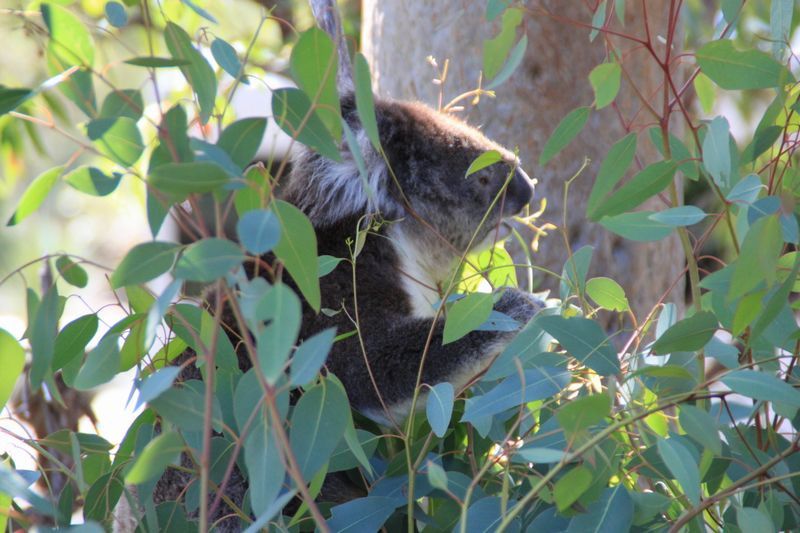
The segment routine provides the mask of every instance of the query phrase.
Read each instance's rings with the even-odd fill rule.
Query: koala
[[[367,170],[367,189],[351,154],[344,149],[341,162],[332,161],[306,149],[298,151],[283,197],[307,214],[317,232],[319,254],[350,257],[349,241],[365,217],[379,214],[386,221],[379,230],[368,235],[355,262],[355,288],[352,270],[343,264],[321,280],[322,307],[344,310],[333,317],[305,308],[301,338],[335,325],[339,331],[352,331],[357,297],[360,328],[366,359],[356,335],[335,344],[325,366],[344,383],[353,407],[372,419],[384,423],[407,414],[431,326],[433,333],[422,368],[422,382],[431,385],[448,381],[459,387],[484,369],[512,338],[515,332],[474,331],[457,341],[442,346],[444,318],[441,314],[433,325],[436,309],[464,251],[492,241],[504,219],[518,213],[531,201],[533,185],[513,154],[456,118],[435,111],[421,104],[376,99],[376,117],[385,159],[374,150],[358,121],[352,95],[342,97],[342,116],[357,134]],[[494,308],[525,324],[540,307],[529,294],[507,288]],[[492,149],[501,154],[503,160],[465,178],[468,167],[478,156]]]
[[[333,326],[341,333],[353,330],[357,316],[360,334],[335,343],[324,367],[343,382],[352,406],[371,420],[388,425],[399,423],[408,412],[418,381],[431,386],[447,381],[460,388],[484,371],[517,333],[505,331],[473,331],[456,341],[443,345],[444,314],[436,310],[464,253],[490,244],[504,232],[504,220],[520,212],[532,200],[533,184],[513,154],[462,121],[420,104],[375,97],[375,110],[382,153],[374,149],[359,119],[354,99],[352,78],[334,1],[311,2],[318,23],[339,41],[339,77],[342,117],[354,132],[367,174],[362,177],[354,155],[343,141],[340,161],[333,161],[302,146],[295,152],[288,181],[280,186],[280,196],[304,212],[315,228],[319,254],[350,259],[357,231],[368,232],[353,265],[343,262],[321,280],[322,307],[334,313],[317,313],[304,303],[300,340]],[[543,306],[531,294],[507,287],[493,307],[524,324]],[[180,499],[191,475],[171,468],[159,481],[154,494],[155,503]],[[247,484],[236,468],[225,492],[237,505],[242,503]],[[499,152],[501,160],[467,177],[467,169],[476,158],[490,150]],[[217,524],[221,531],[237,531],[239,519],[225,519]],[[212,519],[225,517],[228,509],[222,504]],[[239,354],[241,369],[250,368],[246,354]],[[346,489],[336,488],[334,498],[345,498]],[[283,281],[296,289],[289,275]],[[184,379],[200,377],[196,370]]]

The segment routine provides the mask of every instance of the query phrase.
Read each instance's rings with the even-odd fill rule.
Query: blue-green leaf
[[[291,377],[290,381],[292,385],[299,386],[305,385],[316,377],[325,361],[334,341],[336,334],[336,328],[329,328],[307,339],[298,347],[293,356],[290,373]]]
[[[449,425],[452,414],[454,401],[454,389],[451,383],[443,382],[431,387],[429,392],[426,404],[426,412],[429,423],[434,433],[439,437],[443,437]]]
[[[614,216],[608,216],[601,219],[600,224],[608,230],[627,239],[640,242],[651,242],[660,240],[671,234],[674,228],[661,222],[656,221],[649,218],[655,213],[651,211],[635,211],[637,212],[625,213]]]
[[[276,246],[280,239],[280,222],[270,210],[260,209],[249,211],[244,214],[239,220],[237,224],[237,232],[240,241],[248,251],[256,255],[264,254]]]
[[[77,375],[74,381],[74,388],[80,390],[88,390],[105,383],[111,380],[118,372],[120,365],[120,354],[118,342],[118,337],[115,335],[106,335],[98,344],[95,348],[88,353],[86,360]]]
[[[700,483],[700,476],[698,467],[692,454],[685,448],[683,443],[673,438],[659,439],[657,442],[657,448],[664,463],[677,481],[679,482],[682,489],[693,505],[699,505],[701,496]]]
[[[295,454],[299,468],[305,479],[310,479],[328,460],[344,434],[350,415],[350,409],[346,393],[341,385],[336,380],[326,379],[320,384],[306,391],[298,402],[292,415],[290,441],[292,450]]]
[[[654,213],[648,217],[649,219],[666,225],[675,227],[684,226],[689,226],[697,223],[703,220],[708,215],[699,208],[695,206],[688,205],[668,209]]]
[[[492,416],[511,408],[532,401],[546,399],[560,392],[569,382],[570,376],[567,371],[553,368],[542,367],[541,368],[525,370],[523,376],[513,374],[486,394],[477,396],[467,399],[462,422],[469,422]]]
[[[541,316],[535,320],[540,327],[555,338],[564,348],[568,352],[579,361],[601,375],[606,376],[617,374],[620,370],[620,363],[613,345],[597,322],[581,317],[566,318],[555,315],[553,316]]]
[[[236,52],[232,45],[220,38],[215,38],[210,47],[212,55],[219,66],[234,79],[240,79],[245,84],[249,84],[249,80],[243,75],[242,65]]]
[[[128,16],[124,6],[118,2],[114,1],[108,1],[105,6],[105,15],[111,25],[118,28],[124,27],[128,21]]]
[[[331,530],[340,533],[357,533],[369,531],[379,531],[387,519],[393,514],[397,504],[397,498],[379,496],[362,497],[331,508],[332,517],[327,523]]]
[[[734,371],[721,378],[722,383],[735,392],[757,400],[776,402],[795,408],[800,408],[800,392],[789,384],[766,372],[744,369]]]
[[[218,238],[208,238],[194,243],[187,247],[177,262],[174,271],[175,276],[180,279],[204,282],[210,282],[223,276],[232,269],[240,264],[244,258],[242,251],[236,244],[229,240]]]

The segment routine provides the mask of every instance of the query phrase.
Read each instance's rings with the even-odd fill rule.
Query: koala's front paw
[[[510,288],[505,291],[495,306],[495,309],[515,319],[523,325],[529,322],[537,312],[544,308],[544,303],[531,294],[517,289]]]

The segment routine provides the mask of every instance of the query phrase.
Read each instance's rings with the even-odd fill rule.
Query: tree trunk
[[[530,4],[521,26],[529,39],[526,55],[513,76],[497,89],[497,99],[482,98],[478,106],[468,106],[461,116],[482,128],[489,137],[507,146],[518,146],[523,165],[537,181],[537,198],[547,198],[547,208],[542,220],[562,226],[564,185],[588,158],[592,162],[570,186],[566,216],[569,240],[573,251],[587,244],[595,248],[589,276],[608,276],[622,283],[638,317],[643,317],[671,287],[675,286],[667,299],[681,306],[684,299],[682,273],[685,262],[677,237],[653,243],[640,243],[624,240],[585,218],[586,204],[597,170],[611,145],[628,132],[618,117],[622,116],[632,130],[640,132],[637,157],[639,167],[656,159],[644,125],[654,125],[654,118],[642,111],[640,101],[625,78],[616,102],[619,112],[612,106],[593,112],[588,124],[574,142],[544,168],[535,165],[543,147],[558,122],[575,107],[591,105],[593,96],[587,77],[592,68],[605,60],[604,33],[589,42],[590,2],[547,0]],[[490,24],[485,19],[486,0],[435,0],[424,2],[362,0],[362,47],[372,69],[375,88],[380,95],[403,99],[415,99],[437,107],[441,91],[445,103],[457,95],[476,87],[482,64],[482,42],[498,33],[500,17]],[[614,42],[630,53],[623,55],[625,68],[642,94],[653,101],[661,102],[663,73],[646,50],[618,40]],[[533,258],[538,265],[560,273],[567,256],[562,238],[552,231]],[[642,3],[628,2],[625,27],[613,20],[611,28],[644,36]],[[666,34],[667,3],[649,3],[648,22],[653,35]],[[437,72],[425,59],[433,55],[440,66],[449,58],[449,70],[443,87],[432,82]],[[543,288],[557,288],[557,279],[542,279]],[[660,55],[664,53],[663,44],[653,41]]]

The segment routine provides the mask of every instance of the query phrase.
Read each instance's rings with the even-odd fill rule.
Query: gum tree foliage
[[[642,95],[643,112],[653,114],[653,127],[617,139],[596,174],[586,218],[625,238],[650,242],[677,233],[683,244],[693,302],[683,318],[667,303],[631,320],[636,328],[607,334],[597,318],[605,314],[633,314],[619,282],[606,278],[585,279],[593,250],[580,248],[564,264],[559,295],[529,324],[514,324],[492,311],[486,289],[516,283],[510,261],[501,248],[467,259],[455,290],[445,295],[448,339],[478,328],[520,328],[517,337],[469,390],[420,383],[418,406],[401,427],[381,428],[348,409],[347,393],[334,375],[320,373],[328,349],[347,332],[324,332],[297,345],[300,297],[321,313],[319,279],[335,268],[351,268],[358,257],[317,257],[314,230],[301,212],[272,194],[283,169],[247,168],[264,132],[265,120],[230,117],[226,99],[250,75],[249,54],[206,32],[191,33],[151,5],[107,3],[103,20],[88,21],[76,6],[44,2],[34,10],[2,14],[30,18],[42,31],[43,57],[52,78],[35,87],[0,87],[0,110],[8,119],[56,129],[92,157],[79,167],[73,157],[31,179],[6,224],[21,225],[62,182],[88,195],[108,196],[122,180],[137,181],[146,193],[143,205],[153,236],[168,215],[197,240],[189,245],[152,240],[134,246],[107,277],[88,259],[69,254],[41,258],[54,266],[53,280],[41,289],[26,289],[28,327],[20,339],[0,329],[0,405],[6,404],[18,380],[62,403],[67,392],[94,390],[125,370],[137,369],[130,391],[145,408],[120,443],[64,428],[47,435],[14,435],[50,465],[34,471],[19,470],[7,455],[0,461],[0,526],[7,531],[39,524],[67,526],[80,509],[87,531],[110,526],[113,508],[132,486],[147,495],[165,468],[186,451],[199,466],[184,507],[144,502],[143,528],[210,527],[209,512],[235,461],[250,481],[250,489],[239,517],[254,529],[345,531],[359,530],[496,531],[794,530],[800,521],[797,370],[800,336],[796,318],[799,264],[797,207],[798,63],[786,45],[796,26],[793,2],[746,3],[725,0],[714,8],[714,27],[688,26],[695,48],[679,57],[655,53],[654,39],[675,39],[676,18],[697,16],[695,3],[672,2],[669,28],[628,28],[624,36],[650,51],[665,73],[660,95]],[[315,68],[336,62],[330,39],[313,28],[298,35],[288,63],[299,88],[274,91],[271,110],[283,130],[322,154],[335,157],[343,130],[332,82]],[[127,63],[147,70],[176,69],[187,83],[185,97],[159,101],[156,117],[144,116],[142,88],[114,87],[102,101],[95,96],[105,68],[96,49],[133,19],[143,21],[155,47],[132,51]],[[625,75],[625,60],[611,49],[589,78],[596,101],[565,116],[538,157],[544,164],[568,144],[600,106],[612,105]],[[507,30],[526,6],[492,0],[486,3],[486,24],[497,23],[499,33],[484,56],[486,80],[498,84],[513,74],[526,43]],[[267,340],[268,350],[244,340],[255,369],[240,373],[233,344],[222,329],[219,304],[203,309],[179,297],[183,282],[203,283],[218,303],[226,296],[240,330]],[[101,326],[102,310],[61,321],[67,297],[80,292],[95,275],[125,303],[126,318]],[[369,486],[369,495],[334,507],[316,500],[327,473],[348,471]],[[768,102],[742,140],[733,140],[729,117],[715,113],[714,98]],[[239,215],[236,234],[211,233],[191,209],[202,193],[214,197],[217,229],[225,216]],[[357,57],[359,115],[369,133],[375,121],[365,63]],[[84,114],[82,128],[37,118],[37,106],[71,105]],[[601,0],[588,24],[603,33],[613,16],[624,22],[625,1]],[[176,382],[178,368],[168,363],[190,347],[205,380]],[[698,267],[701,246],[712,235],[730,242],[730,252]],[[686,205],[676,192],[679,181],[705,189],[714,199],[701,205]],[[635,151],[640,143],[653,142],[665,158],[639,169]],[[201,5],[186,1],[183,9],[194,9],[212,29],[216,20]],[[146,284],[164,273],[173,281],[155,293]],[[195,125],[220,131],[215,143],[198,136]],[[676,69],[691,69],[688,84],[672,84]],[[644,212],[636,207],[656,196],[663,208]],[[246,262],[267,275],[250,280],[242,272]],[[295,496],[303,503],[284,515],[280,510]],[[281,282],[282,274],[293,277],[298,295]],[[675,122],[682,122],[687,135],[672,135]],[[288,401],[292,389],[303,390],[299,400]],[[51,481],[58,475],[65,480],[55,492]],[[275,261],[258,260],[268,250]]]

